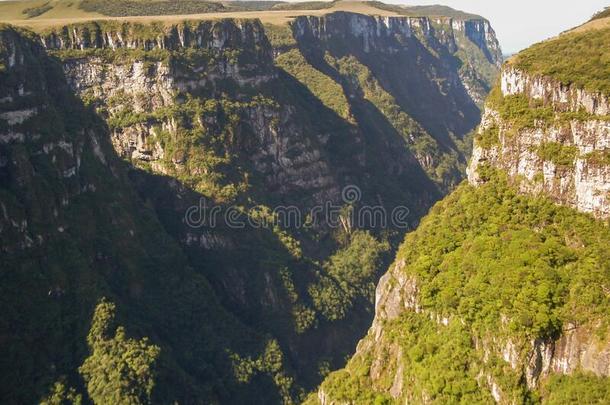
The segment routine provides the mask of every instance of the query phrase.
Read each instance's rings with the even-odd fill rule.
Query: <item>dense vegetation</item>
[[[610,398],[610,386],[608,378],[599,377],[592,374],[579,372],[572,376],[553,375],[549,380],[542,388],[542,395],[544,399],[544,404],[550,405],[579,404],[602,404],[607,403]]]
[[[45,13],[53,8],[49,1],[45,3],[39,6],[24,9],[22,13],[23,14],[27,16],[27,18],[32,18],[37,17]]]
[[[507,332],[542,337],[556,336],[562,324],[569,322],[579,324],[600,320],[606,328],[610,301],[601,287],[610,274],[608,254],[604,247],[610,236],[610,229],[604,224],[568,208],[558,207],[543,198],[538,199],[519,195],[499,173],[486,174],[490,181],[478,190],[466,185],[435,207],[417,231],[408,236],[397,256],[407,260],[407,269],[422,281],[421,299],[422,305],[432,311],[445,316],[457,315],[482,332],[497,331],[500,314],[510,319]],[[477,269],[486,269],[482,275]]]
[[[394,382],[392,372],[397,372],[393,357],[397,355],[406,367],[401,369],[402,373],[399,377],[405,382],[404,389],[409,393],[406,397],[409,403],[457,403],[478,404],[493,403],[493,399],[488,391],[477,384],[477,375],[480,371],[478,358],[467,327],[456,321],[440,329],[435,321],[422,314],[406,313],[399,318],[383,325],[385,334],[378,344],[389,347],[385,353],[387,359],[385,363],[375,367],[382,367],[382,379],[376,381],[376,388],[371,384],[370,375],[373,365],[371,357],[357,356],[352,359],[346,369],[330,374],[321,387],[334,400],[358,405],[373,404],[386,405],[404,403],[394,399],[388,394]],[[399,351],[391,349],[392,345],[400,347]],[[308,403],[315,404],[315,398],[310,398]]]
[[[141,404],[150,403],[155,381],[154,367],[160,353],[160,348],[149,343],[148,339],[136,340],[127,338],[124,328],[116,325],[116,305],[103,299],[95,308],[91,328],[87,338],[90,351],[90,355],[79,369],[86,383],[89,396],[94,403],[118,403]]]
[[[481,349],[475,350],[472,335],[481,340],[527,342],[539,338],[556,338],[567,324],[594,328],[596,336],[605,341],[610,332],[610,298],[605,290],[610,274],[610,255],[606,247],[610,238],[608,225],[571,209],[557,206],[547,199],[522,196],[500,173],[487,169],[482,173],[489,181],[478,189],[465,184],[432,209],[416,231],[408,235],[397,255],[397,261],[405,260],[404,272],[416,278],[419,286],[418,301],[423,309],[423,314],[405,313],[397,319],[384,324],[383,344],[378,342],[352,359],[346,370],[333,373],[321,387],[333,399],[368,403],[385,400],[380,393],[387,392],[393,384],[397,365],[387,362],[373,385],[370,379],[374,351],[380,357],[377,347],[384,347],[390,360],[400,358],[404,365],[402,378],[405,396],[417,403],[424,394],[429,401],[441,403],[485,403],[490,401],[488,389],[477,382],[480,371],[492,375],[506,397],[522,402],[570,403],[576,398],[587,403],[604,403],[610,399],[608,379],[578,374],[574,376],[553,376],[538,393],[527,393],[519,370],[513,370],[501,359],[494,360],[493,353],[501,348],[490,343],[491,359],[485,360]],[[519,362],[527,361],[527,344],[518,343]],[[431,319],[448,319],[446,326]]]
[[[122,16],[135,16],[180,15],[219,12],[244,11],[252,11],[267,10],[282,3],[281,1],[236,1],[222,2],[199,0],[182,0],[178,1],[168,0],[156,0],[152,1],[132,0],[127,1],[119,0],[82,0],[79,6],[83,11],[100,13],[104,15],[117,17]]]
[[[377,1],[371,1],[370,4],[374,7],[378,8],[382,10],[391,11],[401,15],[420,17],[447,17],[467,20],[474,19],[482,19],[481,16],[464,12],[450,7],[441,5],[419,6],[407,6],[387,4]]]
[[[146,1],[98,0],[83,0],[78,6],[83,10],[89,12],[94,12],[113,17],[128,16],[161,15],[184,14],[191,14],[226,11],[225,6],[219,2],[192,0],[170,1]]]
[[[376,280],[383,253],[389,249],[388,242],[379,242],[367,232],[358,231],[350,236],[349,245],[335,253],[324,265],[325,272],[328,276],[320,278],[318,282],[308,288],[315,307],[329,320],[339,320],[345,318],[357,299],[373,300],[375,285],[372,281]]]
[[[595,14],[591,19],[591,21],[608,17],[610,17],[610,7],[606,7],[605,9]]]
[[[541,75],[550,77],[566,85],[574,85],[592,92],[600,92],[610,96],[610,84],[608,80],[610,73],[610,29],[600,29],[574,33],[568,33],[551,40],[536,44],[514,57],[510,63],[517,68],[534,75]]]
[[[330,8],[334,6],[334,3],[339,0],[334,0],[332,1],[313,1],[291,2],[282,2],[272,7],[273,10],[320,10]]]

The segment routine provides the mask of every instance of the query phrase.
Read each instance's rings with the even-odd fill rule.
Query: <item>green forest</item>
[[[473,337],[480,342],[492,337],[494,343],[510,339],[524,350],[519,355],[519,362],[527,362],[527,342],[537,339],[554,339],[573,326],[588,329],[592,340],[607,341],[610,331],[610,297],[607,292],[610,278],[610,259],[607,247],[610,236],[610,226],[566,207],[560,207],[543,197],[522,196],[504,174],[489,169],[484,171],[487,183],[477,188],[465,184],[434,207],[416,230],[408,235],[398,252],[396,262],[404,262],[403,274],[416,279],[420,287],[417,299],[422,308],[422,313],[406,312],[398,318],[384,323],[383,347],[399,347],[404,368],[401,375],[407,396],[396,402],[409,401],[435,403],[489,403],[492,399],[488,389],[476,381],[480,373],[488,374],[496,380],[505,396],[519,403],[562,404],[578,398],[581,403],[600,404],[609,399],[608,380],[588,373],[565,376],[555,375],[543,380],[539,390],[530,392],[524,384],[524,376],[501,359],[485,358],[480,348],[476,348]],[[356,403],[393,403],[387,394],[397,367],[391,360],[373,385],[370,378],[374,349],[356,355],[344,370],[331,374],[320,387],[334,399]],[[448,319],[447,326],[434,321],[438,317]],[[370,334],[364,341],[373,339]]]

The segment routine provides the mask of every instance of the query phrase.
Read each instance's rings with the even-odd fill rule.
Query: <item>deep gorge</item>
[[[68,25],[37,34],[6,26],[1,29],[0,177],[2,181],[2,296],[9,311],[2,321],[2,396],[17,402],[32,402],[52,391],[102,402],[109,395],[95,385],[96,378],[114,379],[102,366],[110,353],[132,353],[141,373],[127,374],[128,384],[114,394],[145,402],[240,402],[253,397],[265,403],[296,401],[316,386],[326,372],[341,366],[372,320],[374,287],[402,235],[377,229],[333,229],[323,222],[310,229],[232,229],[223,225],[195,230],[184,222],[184,212],[203,198],[214,206],[260,207],[260,215],[268,216],[275,205],[293,205],[304,210],[327,201],[340,204],[342,187],[355,184],[363,193],[359,204],[380,204],[389,209],[400,204],[408,206],[413,227],[432,204],[464,178],[470,134],[479,122],[479,109],[501,60],[498,44],[487,21],[400,17],[382,18],[338,12],[324,17],[299,18],[289,27],[266,27],[254,20],[226,20],[173,25],[100,22]],[[338,91],[322,94],[317,78]]]

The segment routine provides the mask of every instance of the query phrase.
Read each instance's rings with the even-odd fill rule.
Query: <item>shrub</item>
[[[578,154],[578,148],[574,146],[563,145],[563,144],[556,142],[546,142],[540,145],[539,145],[536,151],[538,156],[545,161],[549,161],[560,167],[572,167]]]
[[[552,107],[543,106],[541,101],[528,99],[524,94],[517,94],[502,97],[495,99],[500,103],[494,106],[498,111],[502,120],[505,122],[512,124],[512,129],[516,131],[527,128],[534,128],[537,124],[547,125],[551,123],[555,116]]]
[[[500,131],[498,127],[494,125],[488,128],[483,129],[475,136],[476,144],[484,149],[489,149],[493,147],[498,145],[500,141],[499,135]]]
[[[610,165],[610,149],[606,149],[602,150],[596,150],[585,155],[585,159],[591,164],[598,165],[604,165],[602,166]]]
[[[39,16],[45,13],[53,8],[49,1],[43,4],[43,5],[35,7],[27,8],[22,11],[22,14],[24,14],[29,18],[34,18]]]

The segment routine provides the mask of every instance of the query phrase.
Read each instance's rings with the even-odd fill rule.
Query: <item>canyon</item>
[[[374,2],[236,3],[182,2],[109,2],[60,0],[33,7],[0,4],[9,24],[0,23],[0,278],[0,400],[4,403],[130,403],[272,403],[324,405],[466,403],[534,404],[605,403],[610,399],[610,227],[610,73],[604,59],[610,35],[603,13],[587,24],[525,50],[505,61],[493,28],[486,18],[441,6],[405,7]],[[400,222],[387,220],[396,210],[408,214]],[[59,18],[68,9],[73,17]]]
[[[274,206],[295,206],[304,213],[325,202],[343,207],[345,217],[356,206],[408,207],[410,228],[415,226],[431,205],[464,179],[470,135],[479,122],[481,104],[501,64],[501,52],[489,23],[482,18],[374,16],[338,11],[320,17],[300,16],[289,25],[274,26],[255,20],[228,19],[164,24],[112,21],[83,22],[50,27],[36,33],[6,25],[0,29],[0,176],[2,180],[1,226],[3,274],[2,295],[7,312],[0,328],[3,343],[1,396],[11,402],[30,402],[50,398],[104,402],[129,398],[131,402],[239,403],[256,397],[261,403],[298,402],[332,369],[340,367],[372,320],[374,287],[399,240],[400,229],[346,226],[337,229],[322,218],[309,228],[293,229],[275,221]],[[226,223],[191,223],[185,215],[195,207],[239,210],[243,219],[256,217],[275,223],[271,228],[235,228]],[[347,185],[358,187],[360,200],[346,202],[342,194]]]

